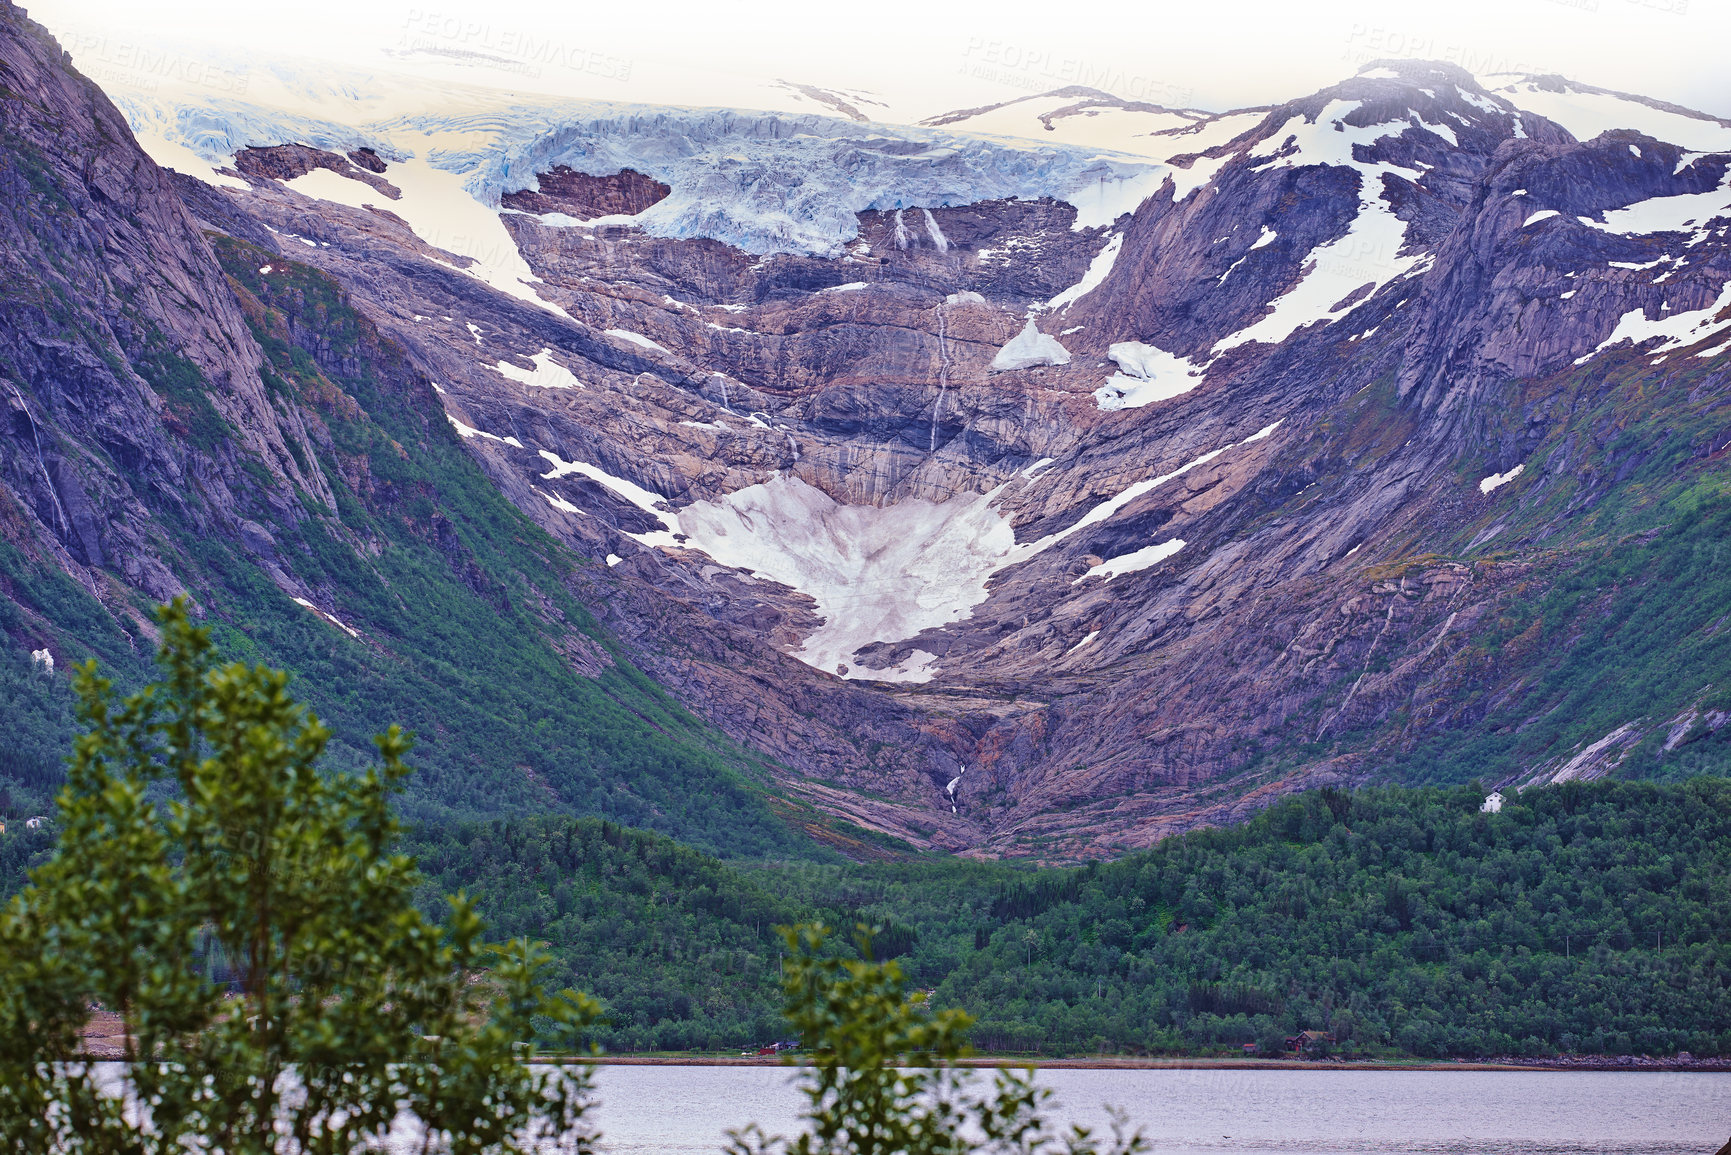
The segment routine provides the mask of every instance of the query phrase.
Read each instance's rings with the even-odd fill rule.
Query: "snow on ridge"
[[[1311,271],[1269,305],[1270,311],[1259,320],[1217,342],[1212,349],[1215,356],[1248,342],[1280,344],[1300,328],[1321,321],[1333,321],[1351,309],[1339,304],[1367,285],[1374,291],[1420,267],[1427,257],[1420,253],[1401,255],[1408,228],[1395,214],[1383,194],[1383,175],[1392,174],[1415,180],[1423,175],[1418,170],[1387,162],[1357,160],[1356,149],[1415,128],[1407,117],[1371,126],[1349,126],[1345,119],[1362,106],[1363,101],[1334,99],[1312,119],[1299,112],[1249,150],[1247,158],[1264,160],[1254,171],[1321,165],[1352,168],[1359,176],[1359,211],[1345,234],[1312,249],[1299,265]]]
[[[1626,95],[1565,82],[1560,92],[1552,86],[1539,84],[1531,77],[1502,74],[1477,78],[1484,87],[1518,107],[1556,123],[1580,141],[1590,141],[1605,132],[1621,129],[1636,131],[1652,138],[1704,153],[1731,151],[1731,126],[1704,114],[1662,109]]]

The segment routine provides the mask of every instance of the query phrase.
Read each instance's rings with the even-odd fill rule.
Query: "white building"
[[[1485,799],[1480,808],[1481,812],[1488,813],[1499,813],[1504,803],[1504,796],[1499,792],[1492,792]]]

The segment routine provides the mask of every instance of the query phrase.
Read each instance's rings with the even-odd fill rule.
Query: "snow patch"
[[[999,350],[990,365],[991,371],[997,372],[1018,370],[1043,365],[1063,365],[1069,363],[1071,355],[1055,337],[1039,331],[1033,319],[1029,318],[1020,333]]]
[[[1626,341],[1639,345],[1658,338],[1662,343],[1648,352],[1658,354],[1667,353],[1707,339],[1731,326],[1731,318],[1718,319],[1718,315],[1731,306],[1731,281],[1727,281],[1715,301],[1701,309],[1673,313],[1655,320],[1648,319],[1644,307],[1630,310],[1622,315],[1612,333],[1593,350],[1574,361],[1576,365],[1584,364],[1599,353]]]
[[[1047,310],[1054,310],[1066,307],[1099,287],[1111,272],[1121,249],[1123,238],[1121,234],[1112,237],[1104,247],[1092,260],[1081,281],[1056,295],[1043,306]]]
[[[492,367],[499,373],[509,379],[530,387],[541,388],[586,388],[568,369],[553,360],[551,348],[544,348],[531,358],[535,368],[526,370],[504,360],[499,361]]]
[[[1099,409],[1108,411],[1135,408],[1186,393],[1203,382],[1204,369],[1181,357],[1141,342],[1119,342],[1109,346],[1108,357],[1123,369],[1093,393]]]
[[[358,639],[360,635],[359,631],[351,627],[333,615],[319,608],[313,603],[301,597],[293,596],[292,600],[297,604],[307,609],[325,621],[341,629],[351,637]],[[52,670],[52,657],[48,661],[48,667]]]
[[[1493,474],[1481,480],[1478,485],[1481,494],[1486,494],[1513,480],[1522,474],[1524,470],[1524,463],[1516,465],[1506,473]]]
[[[965,618],[987,597],[986,580],[1015,550],[1013,530],[991,504],[998,492],[956,495],[939,504],[913,498],[885,507],[839,504],[822,491],[796,478],[778,475],[770,480],[681,510],[677,523],[694,547],[719,562],[798,589],[814,598],[824,621],[795,655],[812,666],[852,678],[924,682],[937,671],[931,660],[898,670],[871,669],[855,662],[854,651],[873,642],[895,642]]]
[[[1098,628],[1091,631],[1086,635],[1082,639],[1066,650],[1066,656],[1073,654],[1081,649],[1097,640],[1101,632]]]
[[[1583,218],[1583,223],[1598,230],[1630,236],[1639,236],[1690,231],[1731,212],[1731,169],[1717,188],[1704,192],[1651,198],[1602,213],[1603,223]]]
[[[514,436],[500,437],[494,434],[471,427],[447,413],[447,420],[464,440],[478,437],[499,442],[518,448],[524,448],[523,444]]]
[[[470,259],[466,271],[497,290],[561,316],[568,316],[561,308],[541,298],[531,286],[540,282],[520,253],[496,210],[477,201],[465,186],[461,174],[438,168],[426,160],[416,159],[391,164],[389,171],[391,182],[402,191],[401,199],[390,201],[371,186],[321,167],[285,183],[287,188],[302,195],[360,209],[379,205],[405,221],[415,236],[431,246]]]
[[[539,454],[551,464],[551,470],[539,476],[550,481],[573,473],[597,482],[631,504],[657,518],[663,524],[663,530],[625,535],[647,546],[673,546],[678,544],[676,537],[681,531],[679,517],[668,509],[665,498],[630,481],[610,474],[596,466],[581,461],[566,461],[548,450],[540,450]]]
[[[671,355],[668,349],[644,335],[628,330],[620,328],[611,328],[603,331],[608,335],[621,339],[644,348]]]
[[[1093,566],[1085,573],[1071,582],[1073,586],[1092,577],[1103,576],[1109,581],[1118,576],[1147,569],[1180,551],[1187,543],[1182,539],[1172,539],[1165,542],[1151,545]]]
[[[1399,255],[1406,241],[1406,227],[1383,197],[1383,176],[1392,174],[1417,179],[1420,171],[1391,163],[1371,163],[1358,160],[1354,150],[1414,128],[1408,119],[1361,127],[1346,125],[1345,120],[1363,102],[1334,99],[1311,121],[1298,114],[1250,150],[1250,158],[1268,158],[1256,171],[1321,165],[1352,168],[1359,176],[1359,211],[1345,235],[1312,249],[1300,264],[1305,271],[1296,285],[1270,303],[1270,312],[1257,322],[1218,341],[1212,350],[1216,355],[1251,341],[1277,345],[1304,326],[1334,319],[1349,310],[1334,307],[1367,284],[1373,290],[1417,269],[1426,258],[1423,254]]]

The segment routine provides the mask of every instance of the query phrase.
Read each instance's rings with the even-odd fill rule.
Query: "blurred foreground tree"
[[[393,851],[399,832],[389,800],[406,774],[407,739],[395,726],[375,739],[380,763],[363,776],[326,774],[318,766],[329,732],[289,695],[284,672],[215,662],[209,638],[178,601],[161,609],[160,680],[121,703],[91,662],[76,674],[82,724],[60,800],[58,851],[0,916],[0,1140],[14,1152],[146,1154],[205,1149],[238,1155],[350,1153],[405,1127],[425,1152],[590,1151],[588,1068],[530,1067],[530,1042],[538,1034],[574,1036],[599,1015],[587,996],[542,990],[540,951],[524,942],[492,948],[471,902],[455,896],[445,927],[427,922],[410,903],[419,875],[410,859]],[[87,1062],[80,1034],[96,1007],[113,1011],[124,1024],[124,1064]],[[213,982],[218,962],[235,983]]]
[[[1047,1117],[1052,1092],[1035,1086],[1031,1070],[998,1069],[989,1088],[980,1088],[974,1072],[955,1064],[969,1053],[965,1038],[973,1020],[962,1010],[931,1011],[924,992],[909,995],[899,963],[873,959],[872,933],[862,925],[856,935],[858,958],[836,950],[826,927],[813,924],[783,930],[791,955],[784,968],[785,1013],[801,1040],[807,1130],[792,1141],[766,1135],[756,1125],[731,1133],[728,1155],[964,1155],[975,1151],[1011,1155],[1135,1155],[1147,1149],[1141,1131],[1127,1131],[1123,1117],[1113,1112],[1113,1138],[1103,1144],[1085,1127],[1057,1130]]]

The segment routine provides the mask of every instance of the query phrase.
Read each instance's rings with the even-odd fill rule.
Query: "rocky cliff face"
[[[0,182],[5,186],[0,226],[0,394],[8,411],[0,477],[36,542],[95,596],[132,615],[126,586],[160,600],[183,590],[169,558],[175,546],[156,526],[151,507],[170,511],[196,532],[238,532],[243,506],[256,499],[289,515],[296,489],[331,503],[331,486],[307,451],[306,432],[296,415],[274,406],[258,374],[262,358],[212,256],[207,239],[167,187],[171,179],[137,148],[126,124],[99,90],[66,68],[56,45],[8,5],[0,48]]]
[[[1584,136],[1532,110],[1548,88],[1493,90],[1447,65],[1388,64],[1283,107],[1210,117],[1055,93],[1051,123],[1113,111],[1151,127],[1145,162],[1058,154],[1021,196],[965,180],[940,196],[864,194],[834,241],[753,246],[739,206],[784,185],[770,119],[748,124],[760,185],[691,147],[676,166],[617,161],[673,115],[533,120],[542,136],[477,168],[467,187],[376,125],[255,141],[176,187],[198,224],[322,270],[432,385],[462,443],[510,502],[583,558],[571,586],[640,667],[722,731],[776,760],[781,789],[820,810],[915,843],[977,853],[1102,854],[1240,814],[1296,786],[1384,774],[1475,733],[1527,733],[1500,721],[1569,651],[1571,630],[1545,645],[1512,616],[1605,545],[1636,484],[1654,500],[1713,474],[1731,336],[1731,142],[1702,151],[1724,125],[1674,109],[1682,145],[1625,129]],[[1542,742],[1513,736],[1479,772],[1510,777],[1599,740],[1601,713],[1575,711]],[[834,129],[871,182],[949,144]],[[713,230],[664,223],[708,195]],[[933,122],[990,128],[991,108]],[[365,136],[373,164],[331,143]],[[808,234],[754,216],[764,237]],[[1659,723],[1620,717],[1638,737]]]

